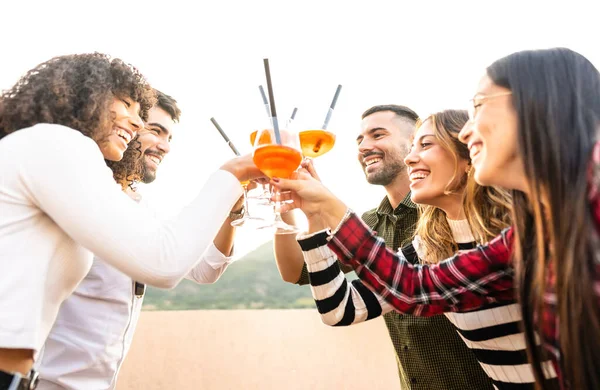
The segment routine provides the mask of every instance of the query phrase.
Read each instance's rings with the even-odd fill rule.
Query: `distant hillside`
[[[276,266],[273,253],[272,242],[268,242],[232,264],[215,284],[209,285],[199,285],[186,279],[173,290],[163,290],[155,288],[148,288],[144,303],[144,310],[183,310],[206,309],[250,309],[311,308],[315,307],[309,286],[298,286],[287,283],[282,280]]]

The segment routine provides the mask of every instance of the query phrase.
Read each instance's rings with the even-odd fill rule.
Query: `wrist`
[[[311,233],[319,231],[324,229],[327,227],[324,222],[322,217],[318,214],[314,214],[308,217],[307,216],[308,228],[308,232]]]
[[[234,209],[231,210],[228,216],[228,218],[232,221],[243,218],[245,214],[245,208],[243,204],[242,206],[234,210]]]
[[[325,202],[324,200],[321,210],[320,216],[322,220],[323,225],[332,228],[336,227],[344,217],[348,208],[343,202],[331,194]]]

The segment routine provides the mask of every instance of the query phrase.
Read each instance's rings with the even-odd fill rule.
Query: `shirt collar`
[[[416,209],[417,205],[411,200],[411,194],[412,193],[408,192],[404,199],[400,203],[394,210],[387,196],[383,198],[383,199],[377,209],[376,212],[378,219],[382,216],[386,216],[393,217],[393,220],[398,215],[407,209]]]

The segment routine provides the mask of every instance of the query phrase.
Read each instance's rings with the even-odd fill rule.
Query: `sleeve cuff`
[[[317,248],[317,247],[326,245],[329,237],[331,234],[330,229],[327,228],[313,233],[302,233],[297,236],[297,240],[303,251],[306,251]]]
[[[355,213],[348,209],[347,213],[336,229],[329,238],[328,246],[338,257],[343,264],[351,265],[354,269],[358,264],[352,262],[361,247],[376,235],[370,229]]]
[[[331,232],[330,236],[335,236],[339,231],[348,219],[352,216],[353,212],[350,208],[348,208],[342,219],[335,229]]]
[[[218,250],[219,249],[212,242],[203,255],[205,263],[209,265],[212,269],[218,269],[224,265],[232,263],[234,261],[233,250],[232,251],[232,256],[226,256]]]
[[[302,249],[305,261],[309,270],[312,271],[311,266],[335,255],[327,246],[330,234],[329,228],[324,230],[310,234],[303,235],[299,235],[297,239],[299,244]]]

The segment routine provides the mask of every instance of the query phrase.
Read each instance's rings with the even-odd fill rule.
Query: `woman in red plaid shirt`
[[[500,186],[513,190],[513,226],[489,244],[434,265],[413,265],[398,258],[349,209],[318,182],[301,172],[299,180],[273,179],[274,186],[295,191],[295,203],[287,207],[300,207],[311,221],[321,220],[334,229],[327,244],[343,262],[353,266],[362,280],[399,311],[416,315],[432,315],[448,311],[469,311],[491,302],[511,301],[516,294],[522,306],[523,323],[530,357],[540,387],[544,389],[542,363],[546,357],[552,359],[563,388],[584,389],[600,389],[600,243],[598,232],[600,221],[600,196],[598,189],[600,154],[597,138],[600,127],[600,74],[588,60],[576,52],[562,48],[514,53],[493,63],[481,80],[470,106],[470,123],[461,131],[460,138],[469,148],[476,180],[479,184]],[[540,335],[540,343],[536,345],[536,334]]]

